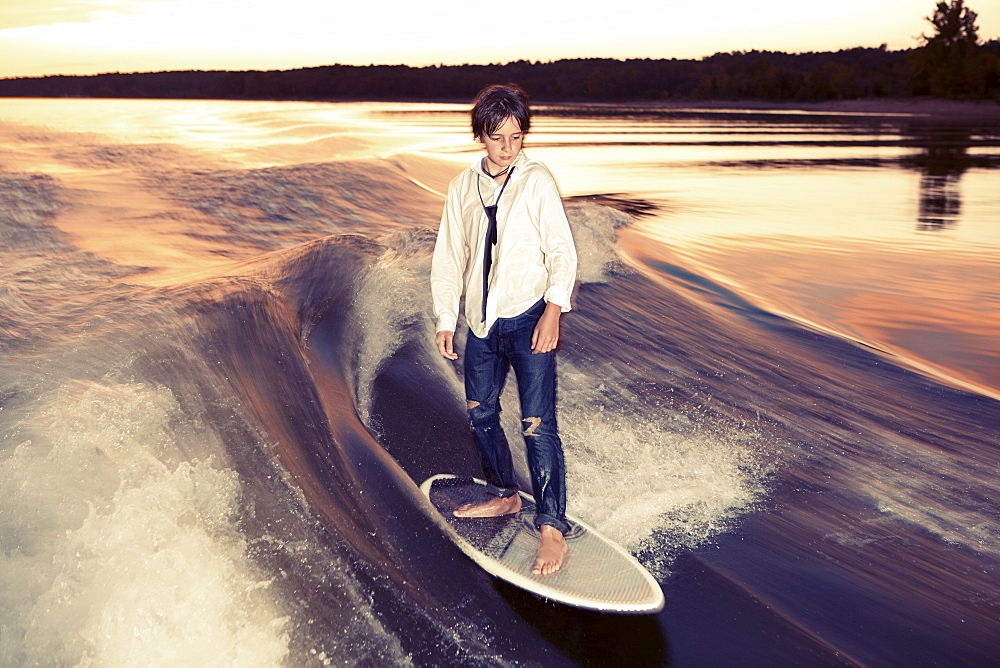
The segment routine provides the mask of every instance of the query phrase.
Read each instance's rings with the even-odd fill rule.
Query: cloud
[[[113,14],[137,12],[143,5],[150,3],[134,0],[5,0],[0,6],[0,30],[49,25],[59,23],[88,23]]]

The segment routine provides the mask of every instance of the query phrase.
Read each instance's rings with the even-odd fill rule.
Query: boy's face
[[[485,134],[479,137],[487,152],[487,158],[491,172],[500,171],[510,166],[521,150],[524,135],[521,131],[518,123],[511,115],[492,134]]]

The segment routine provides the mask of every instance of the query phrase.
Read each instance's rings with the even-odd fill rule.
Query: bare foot
[[[505,515],[518,513],[521,509],[522,505],[520,495],[516,493],[509,497],[496,497],[480,504],[466,504],[453,511],[453,515],[457,517],[470,518],[496,517]]]
[[[568,551],[568,547],[562,533],[552,525],[544,525],[540,528],[541,536],[541,542],[539,547],[535,564],[532,570],[533,575],[550,575],[560,571]]]

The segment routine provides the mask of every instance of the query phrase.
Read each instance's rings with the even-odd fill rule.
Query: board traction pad
[[[647,613],[659,611],[663,604],[663,592],[650,574],[628,553],[575,518],[569,517],[570,530],[566,534],[569,552],[561,570],[549,576],[536,576],[531,573],[540,535],[533,521],[536,510],[532,496],[522,493],[521,513],[491,518],[456,518],[452,512],[462,505],[487,501],[492,497],[483,481],[469,477],[438,475],[427,480],[421,487],[446,523],[467,545],[457,544],[487,571],[541,596],[579,607],[616,612]]]

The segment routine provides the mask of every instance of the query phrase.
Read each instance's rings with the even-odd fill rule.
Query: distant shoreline
[[[559,102],[537,101],[538,105],[573,105],[614,108],[623,106],[654,109],[699,110],[745,110],[771,112],[796,111],[839,114],[892,115],[900,114],[936,117],[1000,119],[1000,103],[989,101],[966,101],[937,98],[868,98],[820,101],[782,101],[737,99],[723,100],[691,100],[616,102],[601,103]]]
[[[600,58],[570,59],[547,62],[514,61],[504,64],[412,67],[404,65],[328,65],[290,70],[198,70],[0,78],[0,97],[42,98],[59,97],[94,98],[307,101],[449,102],[468,103],[486,83],[515,82],[523,87],[537,104],[563,104],[594,108],[629,107],[635,109],[727,109],[822,112],[848,114],[899,114],[941,118],[1000,119],[1000,90],[991,73],[1000,72],[1000,39],[981,45],[983,75],[963,88],[935,90],[928,73],[918,67],[920,50],[890,51],[883,48],[855,48],[832,52],[801,53],[755,52],[720,53],[700,60],[648,59],[617,60]]]

